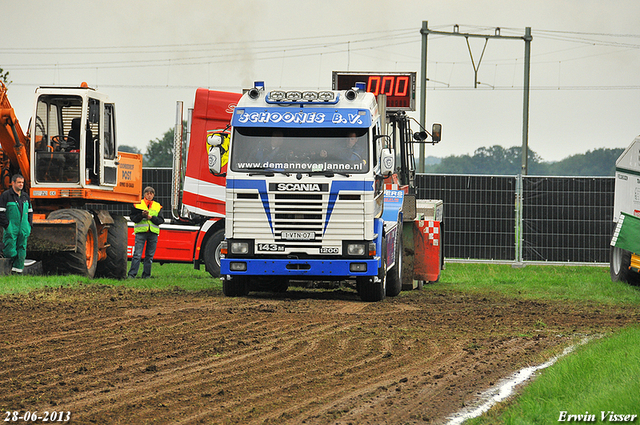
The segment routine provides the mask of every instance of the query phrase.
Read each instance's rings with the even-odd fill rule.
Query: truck
[[[415,196],[413,143],[436,143],[440,141],[441,126],[435,123],[430,134],[425,130],[412,134],[405,110],[387,110],[386,95],[364,91],[367,86],[359,83],[347,90],[300,91],[282,89],[267,91],[263,83],[259,82],[242,96],[233,112],[229,147],[225,147],[223,138],[211,138],[211,173],[221,172],[219,159],[227,154],[226,183],[225,237],[221,251],[221,277],[225,296],[242,296],[253,290],[284,291],[295,282],[334,281],[353,282],[361,300],[378,301],[429,281],[436,281],[443,266],[441,225],[442,217],[442,202],[437,200],[422,206]],[[394,132],[387,136],[387,121]]]
[[[612,281],[621,281],[636,285],[640,285],[640,135],[625,149],[616,162],[615,177],[615,186],[613,220],[616,224],[610,245],[610,273]]]
[[[97,276],[124,279],[127,272],[127,222],[124,217],[110,214],[106,209],[108,204],[133,203],[139,200],[142,188],[142,155],[117,151],[115,104],[105,95],[83,83],[77,87],[43,86],[36,88],[33,112],[25,135],[8,98],[7,87],[0,81],[0,159],[1,167],[0,192],[9,189],[11,175],[19,173],[25,178],[24,190],[28,191],[33,205],[33,227],[27,246],[27,257],[38,261],[45,273],[78,274],[92,278]]]
[[[222,140],[224,147],[228,145],[230,120],[235,106],[242,94],[197,88],[193,108],[188,109],[186,130],[186,138],[183,132],[183,123],[184,113],[182,100],[176,103],[176,121],[174,131],[174,160],[172,168],[171,202],[169,219],[162,225],[154,260],[160,263],[192,263],[198,270],[203,264],[212,277],[218,277],[220,272],[220,254],[221,244],[224,238],[225,212],[225,183],[226,161],[220,165],[220,172],[212,173],[209,165],[212,140]],[[134,240],[133,223],[129,223],[129,257],[133,252]]]

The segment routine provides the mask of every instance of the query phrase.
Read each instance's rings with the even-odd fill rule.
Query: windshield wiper
[[[331,170],[326,170],[322,171],[314,171],[306,172],[309,176],[318,175],[320,175],[331,178],[332,177],[336,174],[342,175],[346,177],[350,177],[350,174],[343,172],[338,172]]]
[[[260,175],[265,175],[270,177],[275,176],[273,172],[269,170],[269,171],[262,168],[257,168],[253,167],[255,168],[242,168],[241,171],[253,171],[253,173],[249,173],[249,176]]]
[[[264,175],[268,177],[272,177],[276,174],[274,173],[279,173],[284,175],[288,177],[292,174],[284,171],[272,169],[254,168],[243,168],[242,171],[254,171],[251,173],[249,173],[249,176],[260,175]]]

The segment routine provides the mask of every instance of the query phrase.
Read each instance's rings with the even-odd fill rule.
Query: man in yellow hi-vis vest
[[[143,251],[146,247],[142,278],[149,278],[151,275],[151,269],[153,258],[155,253],[160,230],[159,225],[164,222],[161,212],[162,206],[157,202],[153,201],[155,194],[155,190],[149,186],[144,189],[143,198],[140,203],[134,204],[131,210],[130,218],[135,224],[134,228],[135,238],[135,246],[130,270],[128,274],[128,278],[135,278],[138,273]]]

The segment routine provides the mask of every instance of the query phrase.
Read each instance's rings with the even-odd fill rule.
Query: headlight
[[[232,242],[231,245],[231,253],[234,254],[248,254],[249,250],[249,244],[246,242]]]
[[[365,263],[351,263],[350,266],[350,271],[353,272],[366,272],[367,270],[367,264]]]
[[[247,269],[247,264],[244,262],[230,262],[230,270],[233,271],[246,271]]]
[[[366,255],[367,251],[365,251],[365,244],[363,243],[355,243],[353,244],[348,244],[347,247],[347,254],[351,256],[361,256]]]

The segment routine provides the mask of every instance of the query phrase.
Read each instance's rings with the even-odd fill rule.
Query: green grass
[[[640,416],[640,327],[635,326],[618,331],[612,336],[591,342],[578,348],[575,353],[561,359],[524,389],[522,393],[516,400],[490,412],[479,418],[467,422],[471,424],[545,424],[558,422],[561,412],[567,412],[566,415],[592,414],[596,415],[596,422],[610,422],[602,419],[601,412],[613,411],[617,414],[635,414]],[[637,416],[633,423],[640,422]]]
[[[152,279],[128,279],[124,280],[102,279],[91,279],[84,277],[72,275],[66,276],[26,276],[14,275],[2,277],[0,288],[0,295],[25,293],[43,288],[70,287],[77,287],[84,285],[97,284],[128,287],[140,289],[169,289],[177,287],[191,291],[215,289],[220,290],[222,286],[220,279],[213,279],[209,273],[205,271],[203,266],[200,270],[195,270],[191,264],[154,264],[152,270]]]
[[[624,283],[611,281],[608,268],[593,266],[542,266],[530,265],[523,268],[513,268],[509,265],[449,263],[441,274],[441,278],[438,283],[424,287],[428,289],[447,290],[478,293],[496,293],[503,296],[519,298],[549,300],[586,301],[608,305],[621,304],[640,304],[640,287],[634,287]]]

